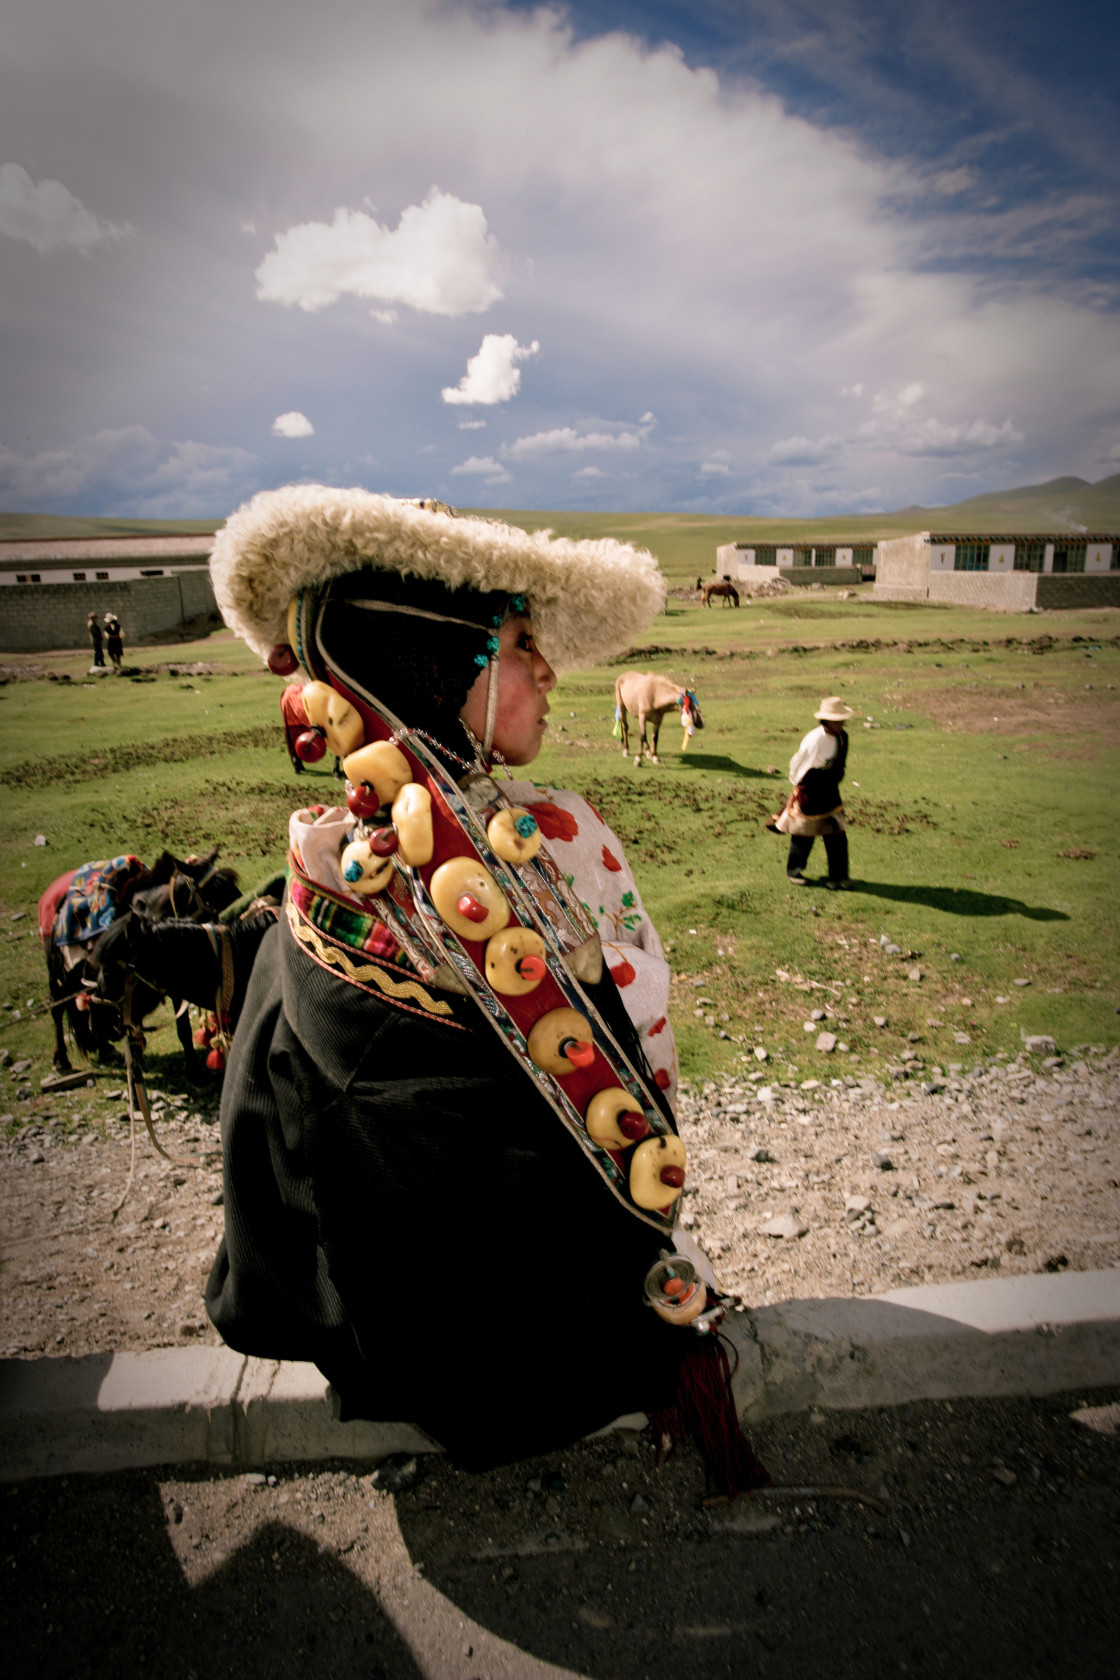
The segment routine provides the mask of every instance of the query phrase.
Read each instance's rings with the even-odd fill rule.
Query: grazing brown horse
[[[616,732],[620,736],[623,754],[629,754],[629,714],[633,713],[639,725],[639,749],[634,761],[636,767],[640,766],[643,754],[648,750],[647,725],[652,724],[653,736],[651,762],[658,765],[658,738],[663,717],[671,710],[681,709],[683,722],[686,714],[694,729],[704,728],[704,721],[695,694],[659,674],[630,671],[620,676],[615,683],[616,715]],[[684,744],[686,748],[690,732],[686,725]]]
[[[702,588],[702,604],[710,607],[713,596],[723,597],[724,606],[733,606],[738,609],[740,602],[739,593],[728,579],[707,584]]]

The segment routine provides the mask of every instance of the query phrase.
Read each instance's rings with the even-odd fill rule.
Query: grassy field
[[[902,606],[797,595],[730,612],[673,602],[647,635],[642,660],[697,689],[708,723],[682,758],[678,727],[666,721],[661,767],[635,770],[612,739],[614,667],[569,675],[553,697],[552,729],[534,775],[585,792],[624,839],[650,911],[672,949],[678,993],[674,1016],[686,1073],[705,1076],[766,1048],[774,1077],[799,1079],[884,1070],[917,1034],[927,1063],[965,1063],[1020,1047],[1022,1033],[1052,1032],[1061,1047],[1116,1041],[1120,664],[1120,611],[1010,618],[937,606]],[[142,650],[136,678],[86,683],[84,656],[36,658],[39,676],[0,686],[0,763],[6,844],[0,855],[0,1003],[21,1013],[0,1038],[15,1056],[45,1053],[50,1026],[26,1006],[45,992],[33,911],[40,892],[66,867],[129,849],[150,860],[164,843],[184,852],[217,842],[249,886],[284,856],[288,812],[301,800],[332,800],[337,786],[325,772],[293,776],[280,740],[277,681],[225,631],[193,646]],[[785,796],[788,760],[822,695],[837,691],[856,708],[846,791],[855,891],[789,888],[784,878],[785,843],[762,826]],[[803,1023],[826,1004],[844,1048],[825,1058]],[[170,1032],[152,1040],[155,1062],[171,1049]],[[191,660],[210,662],[214,675],[186,674]],[[824,873],[818,845],[809,872]]]

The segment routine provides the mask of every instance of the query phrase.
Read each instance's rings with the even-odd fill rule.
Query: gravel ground
[[[683,1222],[712,1256],[720,1281],[754,1305],[790,1298],[874,1293],[897,1286],[1040,1271],[1091,1270],[1120,1264],[1120,1051],[1084,1048],[1082,1058],[1041,1069],[1037,1057],[992,1061],[979,1070],[920,1068],[888,1086],[847,1076],[826,1087],[775,1082],[763,1071],[682,1090],[678,1114],[691,1159]],[[201,1165],[167,1165],[140,1135],[134,1184],[116,1216],[130,1161],[128,1127],[119,1123],[120,1095],[103,1076],[92,1090],[37,1096],[25,1068],[11,1076],[27,1092],[18,1119],[0,1117],[0,1217],[3,1245],[1,1357],[71,1355],[218,1340],[203,1312],[203,1289],[222,1228],[215,1094],[153,1094],[160,1137],[169,1153],[202,1152]]]
[[[766,1680],[879,1680],[902,1675],[1003,1680],[1113,1680],[1120,1637],[1117,1561],[1120,1436],[1105,1432],[1120,1414],[1113,1392],[1029,1400],[932,1402],[854,1413],[812,1413],[765,1420],[755,1444],[776,1480],[797,1490],[706,1508],[701,1467],[691,1453],[656,1468],[651,1440],[612,1433],[538,1460],[472,1477],[439,1458],[399,1465],[399,1488],[387,1492],[363,1464],[273,1465],[250,1476],[187,1467],[14,1484],[0,1493],[0,1640],[15,1673],[71,1679],[156,1674],[163,1680],[279,1680],[311,1674],[368,1680],[671,1680],[757,1675]],[[818,1484],[845,1484],[872,1497],[873,1505],[804,1491]]]

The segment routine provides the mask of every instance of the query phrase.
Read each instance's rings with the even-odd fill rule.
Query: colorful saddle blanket
[[[58,907],[54,924],[54,936],[59,945],[66,945],[89,942],[107,929],[118,916],[124,913],[144,871],[144,865],[135,855],[123,855],[111,860],[87,863],[76,870],[68,888]]]

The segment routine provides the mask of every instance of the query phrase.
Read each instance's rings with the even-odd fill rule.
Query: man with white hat
[[[793,885],[807,884],[803,871],[817,835],[824,839],[828,865],[827,886],[832,889],[848,889],[848,846],[840,788],[844,774],[849,743],[844,724],[854,713],[837,695],[824,698],[815,714],[818,726],[805,735],[791,760],[789,776],[793,789],[782,812],[768,826],[791,837],[786,876]]]

